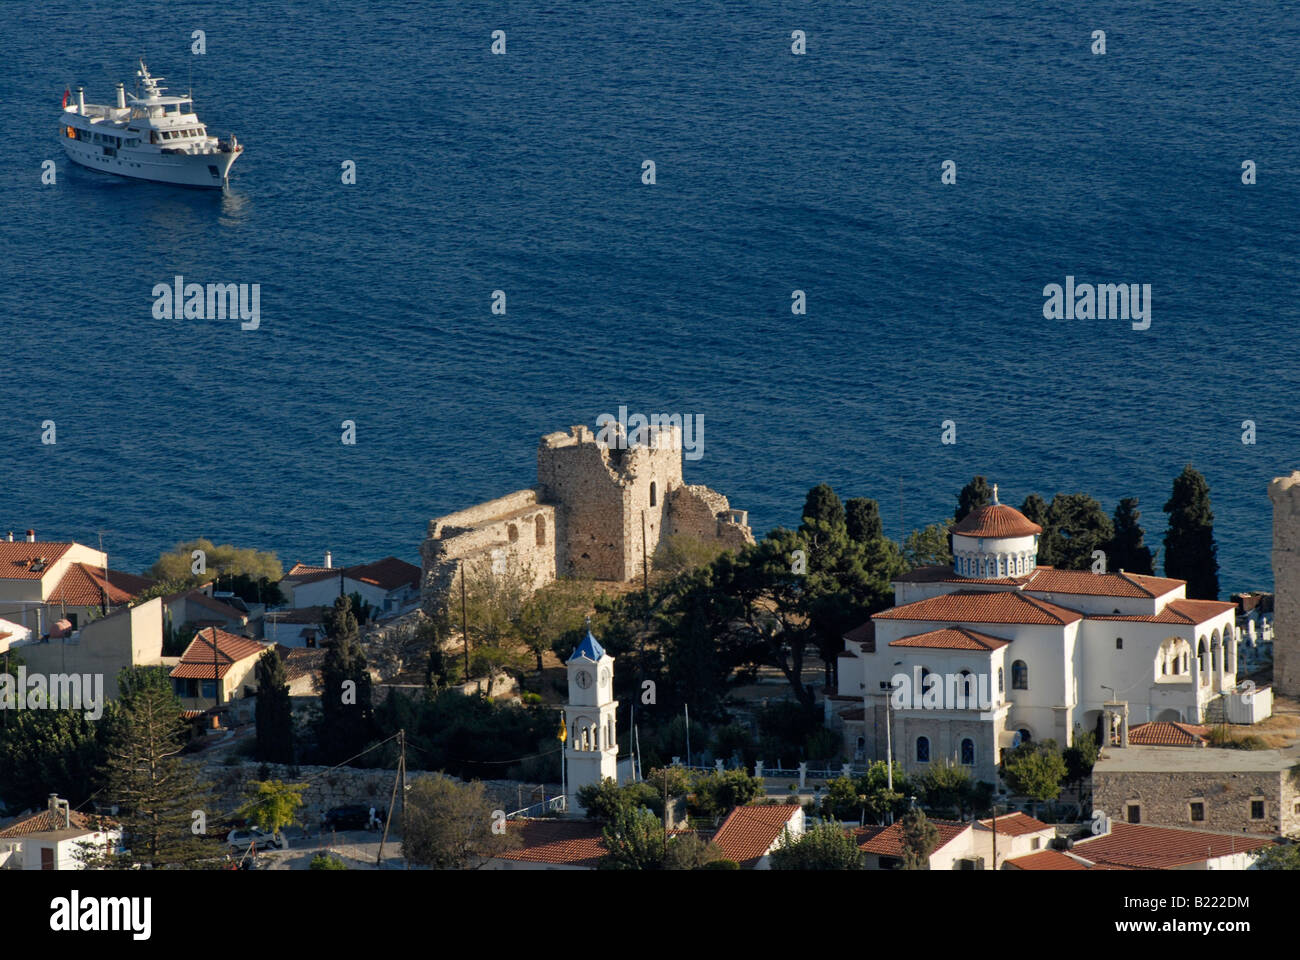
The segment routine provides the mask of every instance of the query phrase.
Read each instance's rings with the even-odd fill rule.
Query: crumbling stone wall
[[[1274,508],[1272,563],[1274,578],[1274,616],[1273,623],[1274,645],[1274,685],[1278,692],[1291,696],[1300,696],[1300,470],[1288,476],[1274,479],[1269,486],[1269,495]]]
[[[580,425],[542,437],[538,449],[538,486],[433,520],[421,549],[424,572],[422,591],[423,607],[430,615],[454,599],[455,581],[463,564],[514,565],[527,569],[535,589],[563,575],[615,581],[632,581],[643,573],[643,557],[653,557],[663,536],[678,532],[733,549],[755,542],[744,512],[730,510],[727,498],[706,487],[683,484],[680,427],[673,425],[649,431],[645,443],[601,442],[590,428]]]

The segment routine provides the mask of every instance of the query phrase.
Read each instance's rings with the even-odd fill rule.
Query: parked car
[[[267,833],[255,827],[248,828],[231,830],[227,838],[228,846],[242,850],[246,850],[251,844],[256,852],[268,849],[286,849],[289,843],[282,833]]]
[[[332,830],[379,829],[383,827],[386,811],[376,808],[374,814],[374,824],[371,823],[371,808],[363,805],[348,805],[333,808],[324,813],[321,818],[321,832]]]

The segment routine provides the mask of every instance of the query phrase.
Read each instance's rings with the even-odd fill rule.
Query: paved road
[[[280,851],[268,850],[257,855],[259,869],[284,870],[309,870],[312,858],[321,853],[330,853],[343,859],[350,869],[377,869],[376,864],[382,832],[359,830],[328,832],[323,836],[314,834],[309,837],[304,836],[300,828],[287,831],[288,848]],[[383,846],[384,869],[403,868],[401,843],[391,830],[387,841]]]

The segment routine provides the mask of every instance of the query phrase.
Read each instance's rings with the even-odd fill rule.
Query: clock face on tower
[[[602,668],[599,676],[600,682],[600,686],[602,689],[609,684],[611,675],[608,668]]]
[[[585,670],[581,670],[576,673],[575,679],[578,687],[585,690],[591,686],[592,680],[591,674]]]

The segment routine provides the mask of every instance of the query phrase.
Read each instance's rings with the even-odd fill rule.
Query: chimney
[[[29,528],[26,532],[26,538],[27,542],[32,543],[36,542],[35,530]]]
[[[126,105],[123,81],[119,81],[116,86],[117,102],[117,109],[125,109]]]
[[[80,115],[85,115],[85,106],[84,87],[79,86],[77,90],[78,106],[78,111]]]
[[[58,818],[62,810],[63,829],[70,828],[71,824],[70,817],[70,806],[69,801],[60,799],[56,793],[50,793],[48,796],[48,810],[54,817]]]
[[[327,570],[332,568],[332,556],[331,551],[327,550],[324,556],[324,566]]]
[[[7,539],[9,543],[14,541],[14,535],[13,531],[9,531]]]

